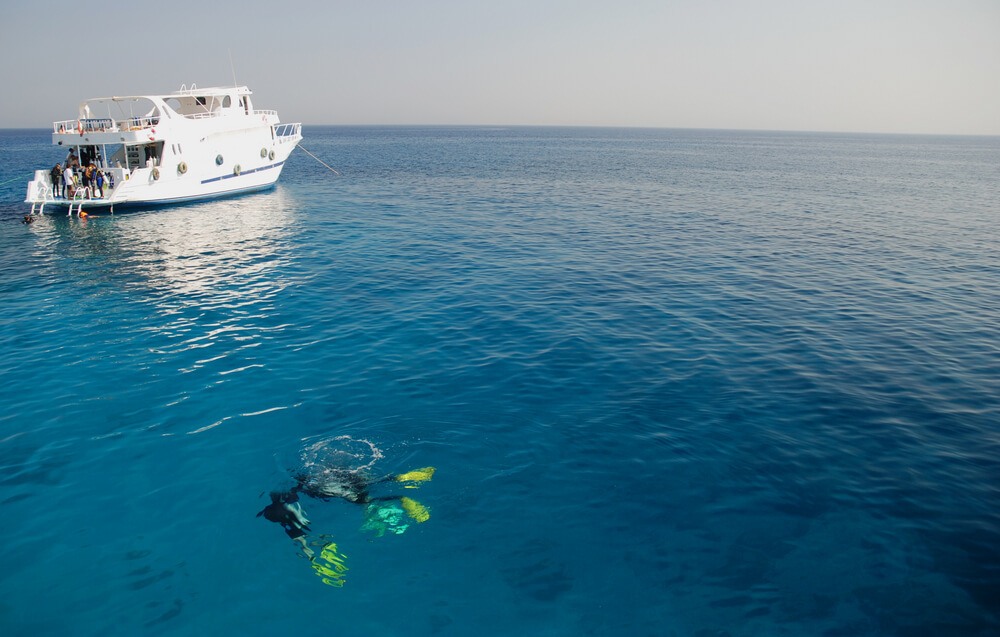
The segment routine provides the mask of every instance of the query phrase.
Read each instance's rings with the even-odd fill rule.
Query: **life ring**
[[[216,164],[221,166],[222,165],[224,161],[223,157],[220,153],[216,158],[215,160]]]
[[[262,148],[260,154],[261,158],[266,158],[268,153],[268,152],[266,148]]]
[[[241,173],[241,167],[238,163],[234,166],[233,173],[234,175],[239,176]]]
[[[158,168],[154,167],[152,170],[152,176],[154,180],[158,180],[160,176],[160,172]]]
[[[187,172],[188,168],[188,167],[186,163],[187,162],[181,161],[178,165],[177,169],[179,173],[183,175]]]
[[[274,160],[276,155],[274,150],[271,150],[268,155],[269,159]]]

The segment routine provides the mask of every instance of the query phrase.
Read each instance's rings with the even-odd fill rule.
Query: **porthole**
[[[271,150],[269,153],[269,159],[274,160],[276,155],[274,150]]]
[[[241,171],[241,167],[239,164],[235,164],[233,171],[233,174],[237,176],[240,175]]]
[[[261,159],[267,157],[268,152],[266,148],[262,148],[260,152]]]
[[[224,161],[223,157],[220,153],[215,160],[216,164],[220,166],[222,165]]]

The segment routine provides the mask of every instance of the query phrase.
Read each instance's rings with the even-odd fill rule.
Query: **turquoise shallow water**
[[[304,146],[343,173],[336,178],[302,153],[293,154],[275,191],[238,199],[80,220],[50,216],[24,226],[23,186],[32,170],[60,159],[42,131],[0,131],[0,383],[0,633],[7,635],[701,635],[992,635],[1000,632],[1000,228],[1000,139],[597,129],[306,128]],[[344,436],[379,448],[374,474],[436,466],[435,479],[413,492],[379,486],[379,494],[406,493],[431,509],[430,521],[381,538],[362,531],[363,509],[344,501],[304,500],[314,534],[336,540],[349,568],[343,588],[325,586],[278,527],[255,517],[272,489],[287,487],[304,448]]]

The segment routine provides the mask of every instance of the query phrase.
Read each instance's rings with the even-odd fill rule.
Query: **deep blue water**
[[[0,635],[405,635],[826,636],[1000,635],[1000,139],[657,130],[306,127],[303,146],[342,172],[338,178],[301,152],[294,153],[276,190],[244,198],[80,220],[53,215],[22,225],[24,185],[32,171],[62,159],[43,131],[0,131],[0,578]],[[324,585],[278,526],[255,517],[272,489],[286,488],[310,444],[366,450],[364,440],[380,449],[373,476],[434,465],[435,478],[414,492],[378,486],[379,494],[405,493],[430,508],[431,520],[385,538],[362,531],[363,508],[345,501],[304,500],[315,541],[335,540],[349,567],[342,589]]]

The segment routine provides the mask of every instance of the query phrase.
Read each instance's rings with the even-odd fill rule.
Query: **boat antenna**
[[[233,76],[234,88],[238,88],[236,77],[235,68],[233,62],[232,52],[231,49],[228,49],[230,65],[231,67],[231,71]]]

